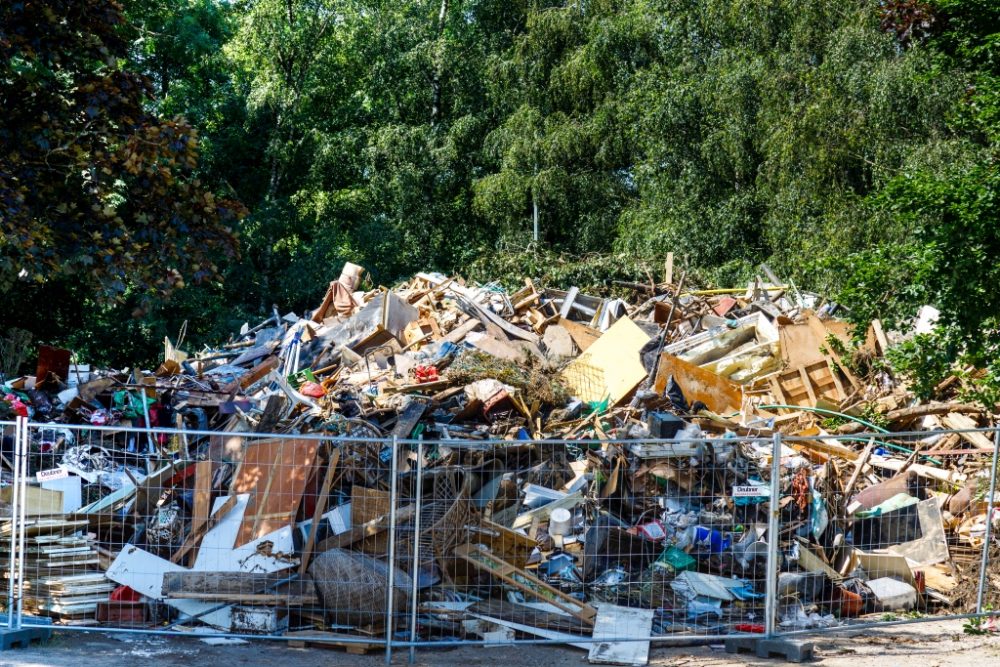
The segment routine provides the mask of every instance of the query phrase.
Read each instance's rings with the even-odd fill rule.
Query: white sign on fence
[[[763,497],[768,495],[768,488],[754,485],[734,485],[732,488],[732,497]]]
[[[55,468],[36,472],[36,478],[39,483],[49,481],[56,480],[68,477],[69,473],[67,469],[62,467]]]

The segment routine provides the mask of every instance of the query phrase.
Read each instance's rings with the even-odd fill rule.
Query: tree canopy
[[[990,332],[1000,329],[1000,303],[993,287],[999,249],[997,201],[1000,100],[1000,8],[987,0],[865,0],[849,3],[820,0],[217,0],[37,1],[6,4],[0,35],[0,95],[9,120],[0,132],[5,278],[9,284],[24,268],[41,294],[65,288],[97,314],[72,335],[56,333],[81,314],[68,308],[43,332],[104,354],[113,329],[150,290],[174,293],[171,301],[155,305],[137,327],[154,341],[189,319],[193,337],[218,337],[242,319],[265,315],[274,303],[297,311],[313,306],[344,260],[366,265],[376,281],[389,282],[417,270],[454,271],[476,279],[515,281],[524,275],[605,290],[613,277],[643,277],[670,252],[701,281],[727,287],[748,277],[762,260],[798,285],[837,297],[860,323],[876,316],[899,322],[927,302],[941,309],[943,347],[987,365],[996,356]],[[92,287],[51,282],[63,275],[83,276],[98,290],[118,295],[119,306],[94,301]],[[198,289],[176,287],[200,279],[208,280]],[[239,259],[229,230],[239,235]],[[140,343],[122,349],[141,356]]]
[[[103,0],[4,3],[0,11],[0,102],[5,120],[0,129],[0,219],[3,233],[0,254],[0,280],[9,290],[18,276],[38,283],[67,278],[87,284],[100,296],[117,299],[130,289],[165,297],[189,282],[203,282],[220,274],[220,261],[236,254],[235,225],[244,210],[239,203],[217,196],[197,178],[198,130],[182,118],[164,119],[150,111],[150,80],[121,66],[129,51],[119,6]]]

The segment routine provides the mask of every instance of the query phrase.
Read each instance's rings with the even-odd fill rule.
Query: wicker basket
[[[384,622],[388,587],[389,568],[387,564],[367,555],[340,549],[331,549],[320,554],[314,559],[308,571],[314,582],[327,619],[333,623],[361,626],[378,626]],[[406,611],[412,584],[409,576],[397,569],[394,579],[394,613],[402,613]]]

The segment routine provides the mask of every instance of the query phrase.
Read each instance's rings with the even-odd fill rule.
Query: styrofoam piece
[[[915,588],[907,583],[892,578],[884,577],[866,582],[884,610],[904,610],[913,608],[917,600],[917,592]]]
[[[564,536],[572,533],[572,513],[568,510],[564,508],[557,508],[550,514],[548,533],[553,536]]]
[[[41,488],[49,490],[57,490],[62,492],[63,506],[62,511],[67,514],[74,512],[82,506],[82,481],[80,477],[74,476],[68,476],[59,479],[49,480],[40,483]]]

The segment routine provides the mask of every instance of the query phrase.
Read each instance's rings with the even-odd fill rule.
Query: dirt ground
[[[339,649],[291,648],[277,642],[259,642],[211,646],[198,639],[117,634],[65,632],[57,633],[51,642],[26,649],[14,649],[0,654],[0,666],[75,667],[102,665],[129,667],[241,667],[245,665],[293,665],[300,667],[339,665],[350,667],[374,667],[384,665],[384,653],[361,656],[350,655]],[[961,621],[926,623],[868,631],[850,636],[844,634],[813,638],[817,659],[812,663],[826,667],[877,667],[903,665],[910,667],[950,667],[997,664],[1000,659],[1000,636],[972,636],[963,634]],[[480,664],[491,665],[545,667],[574,667],[588,665],[585,653],[579,649],[542,646],[520,646],[516,648],[496,648],[468,647],[446,650],[421,649],[417,654],[417,665],[467,667]],[[656,648],[651,653],[650,665],[662,667],[725,667],[774,665],[782,662],[728,654],[719,646]],[[392,664],[407,665],[406,651],[398,651]]]

